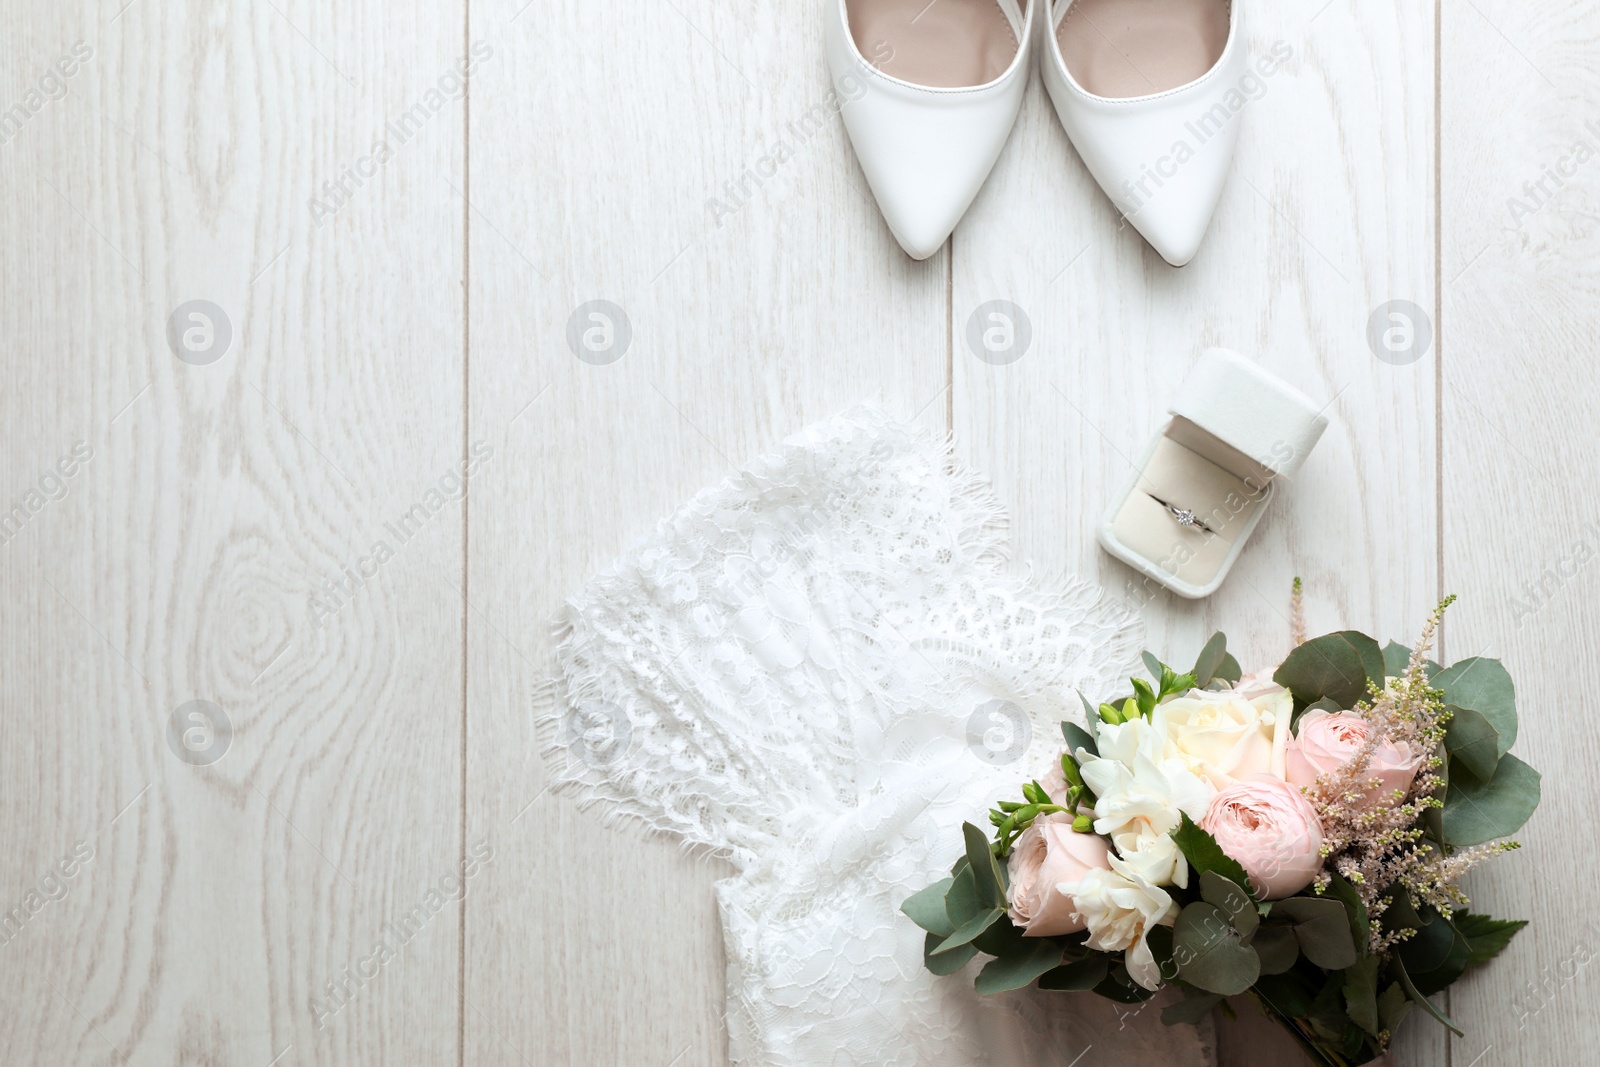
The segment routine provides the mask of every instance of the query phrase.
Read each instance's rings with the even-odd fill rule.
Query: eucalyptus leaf
[[[1393,957],[1392,964],[1396,977],[1404,988],[1411,1001],[1421,1006],[1436,1019],[1459,1037],[1464,1037],[1464,1032],[1440,1009],[1418,991],[1407,972],[1404,963],[1397,957]]]
[[[948,975],[957,972],[976,956],[977,948],[969,943],[942,954],[934,954],[944,940],[933,933],[928,933],[925,939],[924,959],[926,968],[935,975]]]
[[[1407,969],[1417,989],[1425,996],[1432,995],[1446,989],[1462,975],[1470,962],[1471,954],[1470,945],[1449,920],[1441,919],[1435,920],[1449,931],[1450,939],[1449,949],[1444,959],[1432,970],[1420,972],[1407,961]]]
[[[1303,953],[1313,964],[1328,970],[1341,970],[1355,963],[1359,956],[1351,931],[1350,921],[1344,904],[1337,900],[1311,897],[1293,897],[1275,902],[1274,918],[1288,918],[1294,922],[1293,930]]]
[[[1300,956],[1299,943],[1292,927],[1267,925],[1257,930],[1249,945],[1256,951],[1260,960],[1262,975],[1277,975],[1289,971]]]
[[[945,901],[955,879],[947,878],[927,887],[908,898],[902,903],[900,910],[919,926],[930,933],[945,937],[954,931],[954,925],[949,919]]]
[[[1212,635],[1200,652],[1192,672],[1195,677],[1195,685],[1200,688],[1208,686],[1223,662],[1226,655],[1226,637],[1221,631]]]
[[[984,909],[984,903],[979,900],[975,885],[975,880],[970,866],[962,866],[954,877],[945,897],[945,906],[948,920],[952,931]]]
[[[1093,955],[1085,959],[1063,964],[1041,976],[1038,983],[1040,989],[1062,991],[1086,991],[1094,989],[1106,979],[1108,972],[1108,961],[1103,955]]]
[[[1122,962],[1109,962],[1106,977],[1094,987],[1093,991],[1099,995],[1120,1003],[1130,1004],[1139,1003],[1148,1000],[1155,995],[1154,991],[1144,989],[1132,980]]]
[[[991,850],[988,836],[978,827],[970,823],[962,823],[968,861],[973,873],[977,898],[981,904],[992,906],[1003,906],[1005,902],[1002,877],[996,860]]]
[[[1392,640],[1383,649],[1383,654],[1386,675],[1391,678],[1402,676],[1409,663],[1412,649]],[[1439,664],[1429,659],[1425,659],[1423,671],[1425,679],[1431,679],[1442,669]]]
[[[992,994],[1025,987],[1060,964],[1063,953],[1062,946],[1043,937],[1028,940],[1019,951],[992,960],[982,969],[975,982],[975,989],[981,994]]]
[[[940,956],[958,948],[968,945],[1005,914],[1003,910],[996,908],[981,911],[957,927],[953,932],[941,942],[940,946],[929,953],[930,957]]]
[[[1038,939],[1024,939],[1022,930],[1013,923],[1008,920],[996,922],[972,940],[972,944],[981,952],[997,957],[1002,957],[1023,951],[1026,946]]]
[[[1219,909],[1240,936],[1241,942],[1248,945],[1260,922],[1260,917],[1248,892],[1239,885],[1213,870],[1201,871],[1199,882],[1203,900]]]
[[[1234,859],[1225,853],[1209,832],[1195,824],[1186,813],[1181,813],[1181,825],[1170,834],[1191,866],[1198,872],[1213,871],[1251,892],[1249,879],[1243,867]]]
[[[1479,844],[1508,836],[1523,826],[1541,801],[1540,773],[1509,752],[1500,759],[1493,777],[1487,781],[1468,775],[1460,765],[1452,766],[1450,785],[1442,818],[1442,829],[1445,843],[1460,847]]]
[[[1213,675],[1212,681],[1224,681],[1232,685],[1236,685],[1242,677],[1242,669],[1239,663],[1231,653],[1226,653],[1223,658],[1221,665],[1217,668]]]
[[[1159,684],[1163,676],[1163,665],[1159,658],[1149,651],[1143,651],[1141,657],[1144,665],[1155,681]]]
[[[1219,994],[1202,992],[1198,992],[1183,1000],[1171,1004],[1162,1010],[1161,1019],[1164,1025],[1196,1024],[1206,1017],[1225,998]]]
[[[1242,993],[1255,983],[1260,974],[1260,960],[1254,950],[1240,943],[1238,936],[1220,909],[1208,903],[1198,902],[1187,905],[1180,913],[1173,928],[1173,952],[1179,977],[1199,989],[1226,996]]]
[[[1382,1029],[1377,1000],[1378,970],[1380,961],[1378,957],[1369,955],[1344,971],[1343,993],[1349,1018],[1369,1034],[1376,1037]]]
[[[1274,673],[1274,681],[1290,690],[1298,703],[1309,704],[1324,698],[1332,700],[1341,708],[1351,708],[1366,697],[1369,678],[1381,686],[1384,680],[1383,651],[1372,638],[1354,631],[1342,631],[1312,639],[1295,648]]]
[[[1493,777],[1501,752],[1498,732],[1485,715],[1473,709],[1451,705],[1449,709],[1451,715],[1444,741],[1446,749],[1467,771],[1480,780],[1487,780]]]
[[[1062,721],[1061,726],[1069,752],[1075,756],[1079,749],[1087,750],[1091,755],[1098,755],[1097,744],[1093,736],[1087,731],[1070,722]]]
[[[1412,910],[1410,915],[1402,920],[1396,916],[1400,928],[1409,927],[1416,932],[1400,943],[1396,950],[1407,966],[1409,973],[1419,975],[1432,971],[1444,964],[1457,938],[1456,930],[1433,909],[1425,907],[1419,910]],[[1392,910],[1410,909],[1409,897],[1403,906],[1398,895]]]
[[[1480,712],[1493,725],[1498,734],[1499,755],[1504,755],[1515,742],[1518,730],[1514,683],[1500,660],[1478,657],[1473,657],[1454,664],[1435,675],[1430,684],[1443,692],[1446,703]]]
[[[1513,936],[1528,924],[1528,920],[1497,920],[1486,915],[1467,912],[1457,912],[1452,920],[1456,928],[1469,943],[1471,952],[1468,966],[1474,966],[1487,962],[1506,948]]]
[[[1329,892],[1333,898],[1338,900],[1345,906],[1350,925],[1352,939],[1360,956],[1366,956],[1371,936],[1370,922],[1367,908],[1355,888],[1341,875],[1335,873],[1330,876]]]

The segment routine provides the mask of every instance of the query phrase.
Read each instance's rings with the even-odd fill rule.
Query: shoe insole
[[[1211,69],[1222,56],[1229,34],[1230,0],[1073,0],[1055,31],[1066,66],[1080,86],[1093,95],[1110,98],[1128,98],[1168,91],[1193,82]]]
[[[935,87],[962,87],[982,85],[997,79],[1012,63],[1019,45],[1008,18],[994,0],[847,0],[850,30],[862,57],[883,73],[914,84]]]

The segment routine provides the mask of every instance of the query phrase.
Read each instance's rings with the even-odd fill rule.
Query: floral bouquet
[[[1067,751],[1043,775],[989,813],[993,834],[965,824],[965,853],[946,878],[908,898],[902,910],[926,932],[925,965],[936,974],[952,974],[981,952],[991,957],[975,979],[981,994],[1037,984],[1047,990],[1090,990],[1123,1003],[1139,1002],[1171,983],[1187,995],[1162,1011],[1167,1023],[1197,1021],[1227,996],[1248,993],[1320,1063],[1364,1064],[1384,1054],[1400,1022],[1415,1005],[1458,1034],[1457,1026],[1427,998],[1500,952],[1525,923],[1472,914],[1458,880],[1475,863],[1518,846],[1502,839],[1524,825],[1540,800],[1539,774],[1508,751],[1518,734],[1512,681],[1499,661],[1474,657],[1444,669],[1426,657],[1448,600],[1430,618],[1414,650],[1348,630],[1301,642],[1268,679],[1243,676],[1221,633],[1212,637],[1188,673],[1179,674],[1146,653],[1151,680],[1133,679],[1131,695],[1087,709],[1087,729],[1063,722]]]

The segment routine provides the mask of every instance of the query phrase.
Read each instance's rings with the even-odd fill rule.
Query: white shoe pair
[[[924,260],[942,246],[988,176],[1018,115],[1036,46],[1045,86],[1068,136],[1102,189],[1149,243],[1173,266],[1183,266],[1195,255],[1217,204],[1237,139],[1241,110],[1258,81],[1247,65],[1237,0],[828,0],[827,55],[849,137],[886,221],[908,256]]]

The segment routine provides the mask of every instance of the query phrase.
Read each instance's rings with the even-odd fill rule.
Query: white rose
[[[1177,760],[1221,790],[1255,774],[1267,773],[1282,779],[1285,775],[1285,751],[1294,704],[1290,692],[1257,684],[1247,689],[1216,692],[1193,690],[1186,696],[1174,697],[1153,709],[1152,724],[1165,741],[1163,756]]]
[[[1161,972],[1145,939],[1153,925],[1172,925],[1179,908],[1165,891],[1140,877],[1121,860],[1112,858],[1111,869],[1091,869],[1077,881],[1060,883],[1057,890],[1070,896],[1089,933],[1086,943],[1089,947],[1103,951],[1124,951],[1127,969],[1131,978],[1143,988],[1153,990],[1161,985]]]

